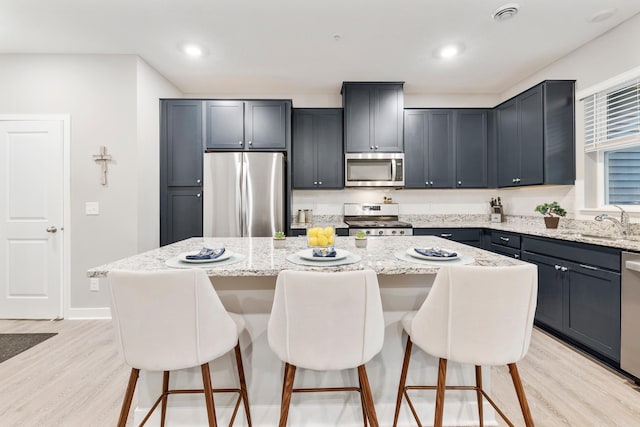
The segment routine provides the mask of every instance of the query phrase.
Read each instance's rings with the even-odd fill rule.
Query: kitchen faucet
[[[627,212],[621,207],[617,205],[612,205],[621,210],[621,215],[620,220],[606,214],[597,215],[594,219],[598,221],[608,220],[613,222],[616,226],[624,239],[630,235],[630,227],[629,216]]]

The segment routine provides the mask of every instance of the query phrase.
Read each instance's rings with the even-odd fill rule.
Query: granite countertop
[[[435,274],[440,267],[423,263],[419,264],[398,259],[394,256],[394,252],[413,247],[431,247],[436,246],[455,250],[461,254],[473,257],[476,265],[503,266],[522,264],[518,260],[473,247],[432,236],[392,237],[370,237],[366,249],[356,249],[353,237],[342,237],[336,236],[335,247],[359,255],[362,259],[358,263],[333,267],[322,266],[310,267],[294,264],[286,260],[287,255],[307,248],[307,240],[303,237],[288,238],[284,249],[274,249],[271,237],[253,238],[192,238],[87,270],[88,277],[105,277],[110,270],[119,269],[149,271],[169,269],[165,264],[166,260],[184,252],[200,249],[204,246],[209,247],[223,247],[232,252],[245,255],[247,258],[235,264],[225,265],[205,269],[209,276],[275,276],[283,269],[322,271],[344,271],[366,269],[371,269],[380,274],[398,275],[403,274]]]

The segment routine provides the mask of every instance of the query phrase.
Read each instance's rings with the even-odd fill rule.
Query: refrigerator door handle
[[[248,236],[248,223],[247,214],[248,202],[247,175],[248,169],[246,156],[242,154],[241,174],[240,185],[240,208],[239,210],[240,214],[240,218],[241,236]]]

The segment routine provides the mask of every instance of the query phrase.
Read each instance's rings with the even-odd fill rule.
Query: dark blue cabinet
[[[293,189],[339,189],[344,187],[344,158],[342,140],[343,136],[343,118],[342,109],[294,109],[293,114],[292,168],[293,184]]]
[[[249,101],[235,100],[213,100],[205,102],[206,134],[206,148],[221,150],[285,150],[287,146],[288,133],[287,129],[289,122],[288,118],[291,108],[291,101],[273,100],[253,100]]]
[[[621,293],[620,250],[578,243],[524,236],[522,240],[522,259],[538,265],[539,271],[538,305],[535,319],[537,323],[547,327],[589,350],[617,363],[620,359],[620,297]]]
[[[454,188],[453,145],[453,112],[449,110],[405,110],[405,129],[404,133],[405,145],[405,188]]]
[[[488,160],[488,110],[478,109],[471,109],[467,110],[454,110],[454,120],[455,184],[456,188],[486,188],[488,184],[488,174],[487,170]]]
[[[421,235],[426,235],[435,236],[454,241],[476,247],[481,248],[482,246],[482,229],[466,228],[414,228],[414,235],[420,236]]]
[[[550,80],[539,84],[496,107],[495,112],[497,147],[497,183],[499,187],[508,187],[543,184],[574,184],[575,176],[574,81]]]
[[[404,106],[403,83],[398,82],[384,83],[344,82],[342,89],[344,116],[344,139],[346,152],[403,152],[403,112]]]
[[[202,171],[203,151],[202,102],[197,100],[163,100],[161,105],[160,172],[160,244],[165,245],[189,237],[202,236]]]

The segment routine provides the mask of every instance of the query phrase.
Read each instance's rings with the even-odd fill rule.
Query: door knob
[[[55,226],[51,226],[47,228],[46,231],[50,233],[55,233],[57,232],[57,228]]]

